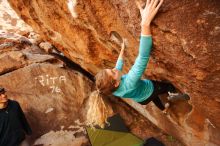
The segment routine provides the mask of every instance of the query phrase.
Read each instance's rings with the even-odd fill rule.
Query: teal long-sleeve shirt
[[[121,79],[119,87],[113,92],[113,95],[123,98],[130,98],[137,102],[141,102],[145,100],[152,94],[154,89],[153,84],[150,80],[144,79],[146,80],[142,80],[141,78],[146,68],[149,58],[152,46],[152,37],[150,36],[141,36],[139,49],[139,53],[136,59],[134,64],[128,73],[122,76]],[[115,68],[121,71],[122,71],[123,63],[123,61],[120,57],[117,61],[116,66]]]

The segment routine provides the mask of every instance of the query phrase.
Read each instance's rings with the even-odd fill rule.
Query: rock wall
[[[216,0],[211,1],[207,0],[166,0],[163,5],[152,25],[152,30],[154,45],[149,64],[145,73],[145,77],[151,79],[168,81],[174,84],[181,92],[185,92],[189,94],[192,99],[187,103],[174,103],[170,109],[168,115],[163,115],[150,104],[144,110],[152,122],[165,131],[175,136],[187,145],[220,145],[220,120],[219,116],[220,110],[219,81],[220,75],[219,71],[220,67],[219,63],[220,19],[220,1]],[[120,49],[118,44],[113,41],[111,34],[115,31],[128,40],[128,46],[126,52],[125,68],[124,72],[126,73],[133,63],[137,54],[138,48],[140,29],[140,16],[134,1],[116,0],[96,0],[92,1],[88,0],[76,0],[62,1],[56,0],[52,1],[32,0],[19,0],[15,1],[9,0],[10,4],[22,19],[28,24],[45,39],[52,43],[69,58],[78,64],[93,75],[101,69],[113,67]]]

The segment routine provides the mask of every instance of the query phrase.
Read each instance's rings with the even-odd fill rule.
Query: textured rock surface
[[[190,95],[191,99],[189,103],[180,103],[173,105],[169,112],[168,116],[163,115],[152,106],[147,106],[149,115],[149,119],[159,127],[169,133],[175,136],[188,145],[220,145],[220,120],[219,116],[220,110],[219,80],[220,76],[219,70],[220,26],[220,8],[219,10],[220,0],[215,0],[211,1],[207,0],[166,0],[152,25],[153,29],[154,49],[145,75],[151,79],[164,80],[172,82],[180,91],[186,92]],[[139,28],[140,17],[134,1],[116,0],[99,0],[89,1],[85,0],[53,1],[31,0],[33,1],[21,0],[15,1],[9,0],[11,5],[23,20],[30,25],[46,40],[50,41],[68,57],[80,65],[86,70],[93,74],[106,67],[113,67],[119,51],[119,46],[110,39],[110,35],[112,31],[116,31],[129,42],[126,54],[126,63],[125,72],[129,69],[134,61],[137,51],[140,26]]]
[[[23,20],[20,19],[13,9],[12,9],[7,1],[8,0],[0,0],[0,28],[0,32],[9,32],[13,33],[24,34],[32,30],[32,28],[26,24]]]

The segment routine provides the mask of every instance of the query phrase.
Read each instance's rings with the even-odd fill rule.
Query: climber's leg
[[[175,87],[171,84],[169,83],[165,83],[156,81],[152,81],[154,86],[154,90],[151,96],[144,101],[140,102],[139,103],[143,105],[145,105],[149,103],[151,101],[153,101],[160,109],[164,109],[164,106],[160,100],[158,96],[160,94],[166,93],[169,92],[173,92],[175,91]]]
[[[187,94],[183,93],[175,93],[176,91],[175,87],[171,84],[169,83],[165,83],[156,81],[152,81],[154,85],[154,94],[157,95],[165,93],[168,93],[169,94],[168,99],[169,101],[184,100],[189,100],[190,98]]]
[[[154,93],[155,91],[157,95],[160,94],[166,93],[169,92],[175,92],[176,90],[174,86],[170,83],[166,83],[157,81],[152,81],[154,86]]]
[[[159,97],[158,96],[152,100],[157,107],[161,110],[163,111],[165,108],[165,107]]]
[[[154,94],[152,94],[147,100],[140,102],[139,103],[143,105],[146,105],[151,101],[155,102],[154,103],[159,109],[164,110],[165,108],[162,102],[158,96]]]

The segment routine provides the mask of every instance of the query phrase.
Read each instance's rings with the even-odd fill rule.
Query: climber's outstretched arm
[[[134,64],[127,75],[126,82],[127,86],[133,87],[136,86],[137,81],[140,79],[145,70],[149,59],[150,53],[152,46],[152,40],[150,28],[150,24],[154,17],[158,11],[163,2],[163,0],[147,0],[144,8],[143,9],[139,3],[137,3],[137,4],[141,14],[142,19],[141,24],[141,36],[139,49],[139,53],[137,58],[136,59]]]
[[[118,58],[116,64],[115,68],[118,70],[122,71],[123,65],[124,52],[125,46],[125,41],[123,38],[123,41],[121,45],[121,50]]]

